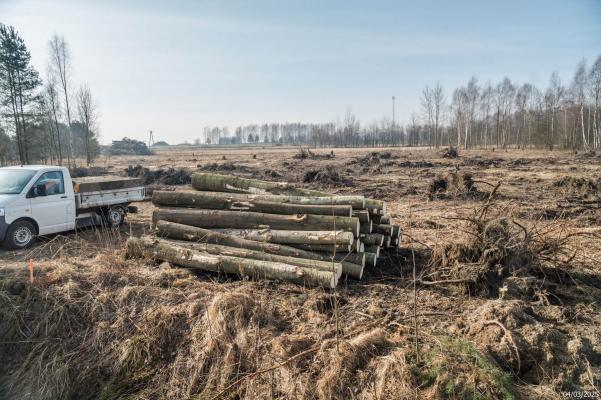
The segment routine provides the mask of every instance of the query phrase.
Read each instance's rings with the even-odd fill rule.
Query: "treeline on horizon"
[[[194,140],[196,145],[207,144],[275,143],[320,146],[428,146],[432,147],[451,146],[463,148],[524,148],[597,149],[601,147],[601,56],[588,69],[584,60],[578,63],[574,74],[568,85],[562,82],[557,72],[552,72],[547,89],[540,89],[530,83],[518,84],[507,78],[496,84],[488,82],[482,84],[473,76],[465,86],[454,89],[448,98],[439,82],[424,88],[420,97],[421,110],[412,113],[409,123],[404,125],[394,123],[392,119],[386,118],[363,125],[349,109],[341,121],[326,123],[286,123],[254,124],[239,126],[232,131],[227,127],[204,127],[201,138]]]
[[[76,158],[84,158],[88,166],[99,153],[97,107],[88,86],[83,84],[76,88],[72,78],[72,68],[71,57],[68,45],[63,37],[55,34],[48,42],[48,66],[44,81],[40,78],[40,74],[31,64],[31,55],[23,39],[14,27],[0,23],[0,165],[44,163],[74,165]]]

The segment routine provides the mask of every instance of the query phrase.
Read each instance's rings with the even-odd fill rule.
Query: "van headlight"
[[[0,208],[0,217],[6,216],[5,215],[5,209],[1,207]]]

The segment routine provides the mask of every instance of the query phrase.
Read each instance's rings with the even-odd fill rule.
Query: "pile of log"
[[[376,267],[382,249],[398,248],[401,237],[401,227],[393,224],[383,201],[359,196],[342,196],[296,187],[287,183],[270,182],[209,173],[194,173],[192,177],[192,186],[196,191],[154,191],[152,201],[158,207],[153,214],[153,222],[156,228],[156,237],[131,238],[128,242],[128,255],[134,257],[150,257],[184,267],[209,271],[222,272],[257,278],[284,280],[310,286],[334,288],[341,277],[361,280],[365,267]]]

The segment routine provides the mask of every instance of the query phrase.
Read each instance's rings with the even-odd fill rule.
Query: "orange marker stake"
[[[29,265],[28,263],[30,279],[30,284],[33,284],[34,282],[33,265],[33,260],[31,259],[29,259]]]

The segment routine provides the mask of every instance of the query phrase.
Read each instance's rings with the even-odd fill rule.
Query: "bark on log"
[[[363,234],[368,234],[372,232],[373,228],[373,224],[371,220],[368,222],[364,223],[360,223],[360,233]]]
[[[373,233],[378,233],[382,234],[386,236],[392,236],[393,229],[393,225],[381,224],[374,224],[372,228]]]
[[[366,200],[365,198],[365,207],[369,210],[371,214],[378,215],[386,215],[387,209],[386,204],[385,202],[381,200],[371,199],[367,198]]]
[[[399,238],[401,234],[401,227],[398,225],[392,225],[393,227],[392,237],[395,238]]]
[[[335,260],[342,263],[346,262],[362,266],[363,268],[366,264],[365,263],[365,253],[340,253],[336,254]],[[329,256],[331,259],[331,254]],[[324,254],[326,253],[321,253]]]
[[[365,234],[361,235],[361,239],[364,244],[367,245],[372,245],[381,246],[384,244],[385,236],[381,234],[377,233],[372,233],[368,234]]]
[[[276,214],[309,214],[320,215],[341,216],[352,217],[352,207],[349,205],[307,205],[283,203],[275,199],[270,201],[251,199],[247,195],[243,195],[209,192],[175,191],[154,191],[152,199],[153,203],[159,206],[188,207],[204,209],[247,211]]]
[[[380,216],[379,221],[376,223],[381,224],[390,224],[391,220],[391,219],[390,215],[387,214],[385,215]]]
[[[161,241],[171,245],[189,248],[195,250],[212,254],[253,259],[266,261],[279,262],[306,268],[314,268],[319,270],[332,272],[336,274],[337,279],[342,275],[342,265],[336,262],[328,261],[313,260],[294,257],[270,254],[260,251],[246,249],[207,243],[199,243],[177,240],[172,240],[158,239]]]
[[[339,197],[326,192],[298,188],[291,184],[286,182],[273,182],[209,173],[196,173],[192,175],[192,186],[197,190],[203,191],[222,192],[264,195],[270,194],[294,196],[305,196],[331,198]],[[374,214],[378,214],[382,215],[386,213],[386,203],[380,200],[372,199],[366,199],[362,207],[356,207],[353,205],[354,208],[365,208],[375,211]]]
[[[254,241],[244,239],[214,231],[196,227],[165,221],[159,221],[157,224],[157,236],[194,242],[199,242],[219,244],[231,247],[260,251],[270,254],[294,257],[312,260],[319,260],[331,263],[331,254],[317,253],[303,250],[288,246]],[[342,273],[356,279],[360,279],[360,276],[355,273],[358,269],[355,264],[360,264],[361,268],[365,266],[364,257],[354,253],[345,253],[348,255],[347,260],[343,261],[337,258],[336,261],[342,263]]]
[[[309,259],[326,261],[330,259],[324,256],[292,247],[283,245],[253,241],[205,229],[177,223],[165,221],[157,221],[157,235],[161,237],[197,242],[211,243],[240,248],[265,252],[265,253]]]
[[[291,246],[300,249],[313,252],[313,251],[320,252],[328,252],[333,255],[334,251],[335,246],[335,252],[346,253],[354,251],[352,245],[344,245],[322,244],[317,244],[313,245],[305,244],[291,244]]]
[[[379,257],[381,247],[379,246],[370,245],[365,247],[365,253],[375,253],[377,258],[378,257]]]
[[[144,257],[149,255],[158,260],[167,261],[180,266],[214,272],[222,272],[257,278],[284,280],[303,285],[312,286],[319,286],[327,288],[335,288],[337,284],[336,274],[332,272],[296,266],[279,262],[274,262],[211,254],[190,249],[185,247],[172,245],[156,239],[148,238],[132,238],[127,240],[127,254],[131,257]]]
[[[289,244],[330,244],[349,245],[353,243],[354,237],[351,232],[337,231],[298,231],[282,230],[262,229],[258,230],[248,229],[216,229],[216,231],[230,235],[244,238],[250,240],[272,243]]]
[[[292,196],[306,196],[329,197],[330,194],[323,192],[299,188],[294,187],[292,184],[284,182],[271,182],[210,173],[196,173],[192,175],[192,185],[196,190],[205,191],[227,192],[236,193],[261,194],[294,195]]]
[[[275,202],[288,204],[309,205],[320,205],[324,206],[341,205],[351,206],[355,210],[360,210],[365,208],[365,200],[364,196],[358,195],[354,196],[332,195],[327,197],[317,196],[294,196],[284,195],[262,194],[250,194],[222,192],[193,192],[195,191],[185,192],[180,191],[177,193],[200,193],[209,196],[229,201],[250,201]]]
[[[153,222],[163,220],[205,228],[261,229],[267,227],[284,230],[304,230],[308,231],[321,230],[340,230],[352,232],[355,236],[359,236],[359,219],[352,217],[344,217],[306,214],[302,215],[289,215],[269,214],[241,211],[231,211],[173,208],[161,208],[153,211]]]
[[[353,210],[352,212],[352,216],[355,217],[357,217],[359,219],[360,223],[368,223],[370,220],[370,216],[368,211],[366,210]]]
[[[366,258],[366,266],[370,267],[374,267],[377,265],[377,261],[378,255],[375,253],[370,252],[366,252],[365,254]]]

